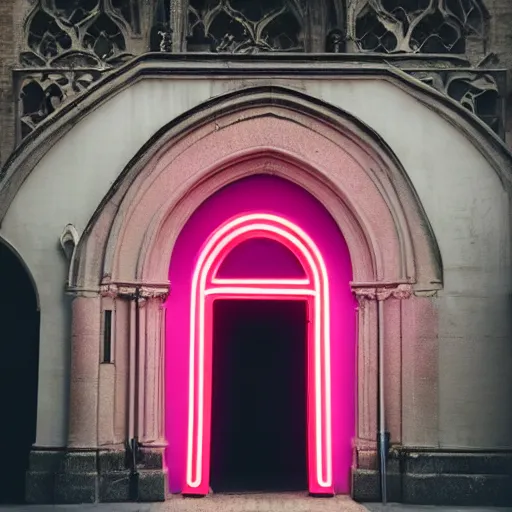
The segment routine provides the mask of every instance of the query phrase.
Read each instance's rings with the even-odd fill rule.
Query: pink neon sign
[[[310,319],[308,337],[308,471],[310,492],[317,494],[333,494],[332,451],[329,282],[325,263],[316,245],[304,231],[291,222],[279,216],[261,213],[240,216],[227,222],[214,232],[201,251],[193,274],[190,310],[189,396],[186,471],[183,493],[187,494],[206,495],[209,489],[212,353],[212,304],[215,299],[224,298],[307,300]],[[271,239],[284,245],[294,254],[304,269],[306,277],[302,279],[223,279],[218,277],[218,271],[230,251],[242,242],[256,237]]]

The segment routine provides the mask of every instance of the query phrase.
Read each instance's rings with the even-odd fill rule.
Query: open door
[[[28,468],[29,455],[36,436],[38,377],[39,345],[39,314],[36,293],[27,271],[13,251],[0,241],[0,281],[3,292],[0,296],[0,404],[1,412],[0,431],[2,462],[0,466],[0,503],[23,503],[25,494],[25,475]]]
[[[213,355],[211,464],[210,482],[214,492],[252,491],[307,491],[307,302],[299,300],[215,300],[213,307]]]

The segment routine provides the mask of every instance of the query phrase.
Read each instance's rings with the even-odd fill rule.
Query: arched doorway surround
[[[274,174],[301,186],[324,205],[346,240],[353,266],[352,290],[359,302],[357,317],[357,406],[353,466],[358,469],[374,469],[376,460],[377,389],[377,301],[386,301],[384,312],[389,369],[386,386],[389,428],[393,442],[401,443],[401,379],[394,377],[393,368],[400,364],[401,340],[420,335],[413,322],[436,312],[416,294],[427,294],[442,287],[442,268],[439,253],[428,220],[403,168],[379,136],[349,115],[302,94],[281,88],[263,87],[223,96],[171,123],[152,140],[125,171],[100,206],[80,240],[72,266],[71,290],[77,295],[73,302],[73,338],[69,446],[75,450],[93,446],[122,447],[126,439],[137,438],[143,451],[159,454],[162,461],[166,443],[163,353],[165,342],[165,298],[174,290],[168,280],[169,260],[182,227],[203,201],[228,184],[254,174]],[[101,343],[105,311],[112,311],[113,351],[110,355],[117,365],[98,365],[104,350]],[[396,301],[411,304],[397,313]]]

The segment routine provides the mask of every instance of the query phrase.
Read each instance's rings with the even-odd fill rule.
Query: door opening
[[[219,299],[213,303],[213,353],[212,414],[210,482],[214,492],[307,490],[307,300],[243,300]]]
[[[25,480],[29,462],[29,455],[36,436],[39,342],[39,315],[35,290],[25,268],[9,247],[0,242],[0,279],[5,292],[0,299],[0,323],[1,329],[0,340],[0,402],[1,406],[0,438],[2,442],[2,462],[0,466],[0,504],[23,503],[25,498]]]

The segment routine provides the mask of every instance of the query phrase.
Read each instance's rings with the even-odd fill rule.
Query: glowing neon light
[[[259,296],[263,295],[272,296],[277,295],[304,296],[311,295],[315,296],[317,295],[316,291],[307,289],[281,288],[256,288],[234,287],[230,288],[226,287],[209,289],[204,292],[205,296],[215,295],[255,295]]]
[[[312,316],[312,336],[308,330],[308,402],[314,402],[308,406],[308,461],[309,487],[311,492],[332,493],[332,451],[331,406],[329,285],[325,263],[319,251],[309,236],[297,226],[282,218],[267,214],[250,214],[233,220],[220,227],[210,238],[201,252],[192,279],[190,334],[188,434],[187,447],[187,466],[184,493],[193,494],[207,494],[209,487],[209,454],[211,406],[211,301],[217,298],[235,297],[244,298],[284,297],[294,299],[307,299]],[[228,253],[236,246],[246,240],[257,237],[273,239],[289,248],[300,262],[306,274],[307,279],[219,279],[216,274]]]
[[[301,285],[310,285],[310,279],[242,279],[212,278],[212,284],[223,285],[261,285],[265,286],[274,285],[284,285],[288,286]]]

